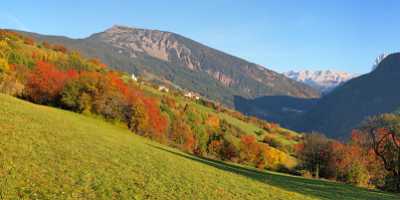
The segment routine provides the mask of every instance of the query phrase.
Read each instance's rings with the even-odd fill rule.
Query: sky
[[[400,1],[392,0],[302,0],[163,0],[142,1],[129,0],[98,1],[85,0],[76,1],[28,0],[23,1],[13,0],[2,2],[0,9],[0,28],[11,28],[52,35],[62,35],[74,38],[84,38],[94,33],[103,31],[115,24],[136,27],[168,31],[177,33],[202,43],[211,47],[242,58],[279,72],[307,69],[312,70],[321,70],[328,69],[359,74],[369,72],[376,57],[383,53],[390,53],[400,51]]]

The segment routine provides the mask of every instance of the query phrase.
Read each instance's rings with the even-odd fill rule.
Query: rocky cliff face
[[[282,86],[288,89],[285,91],[278,91],[282,95],[286,95],[308,97],[314,97],[319,95],[316,92],[311,90],[303,85],[301,86],[281,75],[272,71],[268,70],[261,66],[250,63],[210,48],[176,34],[168,32],[164,32],[156,30],[139,29],[121,26],[114,26],[101,34],[96,34],[94,38],[118,49],[122,53],[126,54],[133,58],[143,55],[150,56],[196,72],[204,72],[224,86],[227,87],[238,87],[239,83],[243,85],[243,92],[250,96],[260,96],[252,86],[246,86],[242,80],[246,75],[246,78],[251,78],[254,84],[261,84],[270,88],[270,90],[279,93],[273,90],[278,87],[276,81],[287,82]],[[291,87],[297,87],[295,90]]]
[[[144,53],[158,59],[169,62],[171,61],[173,57],[177,57],[185,66],[193,70],[198,69],[200,65],[199,61],[195,59],[192,55],[191,50],[173,38],[173,34],[168,32],[163,32],[156,30],[135,29],[121,26],[114,26],[103,33],[99,35],[99,39],[119,49],[120,49],[121,53],[125,53],[134,58],[138,56],[138,54]]]

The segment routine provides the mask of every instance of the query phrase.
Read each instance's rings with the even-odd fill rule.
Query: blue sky
[[[93,33],[102,31],[110,27],[114,24],[145,28],[164,30],[178,33],[212,47],[259,64],[271,69],[281,72],[289,70],[312,69],[331,69],[356,73],[364,73],[370,70],[375,57],[384,52],[394,52],[400,50],[400,1],[380,0],[363,0],[306,1],[294,0],[290,1],[248,0],[200,0],[130,1],[115,0],[111,1],[37,1],[31,0],[20,1],[3,1],[0,10],[0,27],[22,29],[34,32],[57,35],[64,35],[75,38],[86,37]]]

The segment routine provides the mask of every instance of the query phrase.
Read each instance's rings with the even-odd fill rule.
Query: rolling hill
[[[53,108],[33,104],[4,95],[0,95],[0,199],[274,199],[323,199],[327,200],[332,199],[380,199],[384,200],[399,199],[396,195],[373,190],[369,190],[332,182],[320,180],[312,180],[264,171],[258,171],[247,167],[195,157],[153,142],[133,134],[126,129],[94,118]]]
[[[319,97],[319,92],[306,85],[293,80],[261,66],[227,54],[204,45],[175,33],[118,26],[114,26],[102,32],[83,39],[74,39],[57,36],[50,36],[24,32],[22,33],[41,41],[62,44],[71,49],[76,50],[90,57],[97,57],[110,66],[116,69],[135,74],[142,78],[156,82],[170,85],[199,93],[204,97],[221,102],[230,107],[234,107],[234,96],[241,96],[247,98],[253,98],[261,96],[268,96],[283,95],[307,98]]]

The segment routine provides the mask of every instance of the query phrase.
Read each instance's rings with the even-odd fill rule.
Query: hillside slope
[[[399,199],[395,195],[362,189],[331,182],[315,180],[310,180],[266,172],[259,172],[239,166],[197,158],[157,144],[135,135],[124,129],[99,120],[69,112],[43,106],[39,106],[0,94],[0,199],[294,199]]]
[[[33,37],[38,40],[62,44],[71,49],[75,49],[90,57],[98,57],[107,64],[117,69],[136,74],[143,78],[172,85],[197,92],[203,96],[223,103],[232,107],[235,95],[250,98],[262,96],[284,95],[309,98],[318,97],[319,93],[310,87],[290,79],[282,75],[258,65],[211,48],[177,34],[155,30],[138,29],[120,26],[115,26],[102,32],[83,39],[72,39],[64,37],[42,35],[31,33],[23,33]]]

